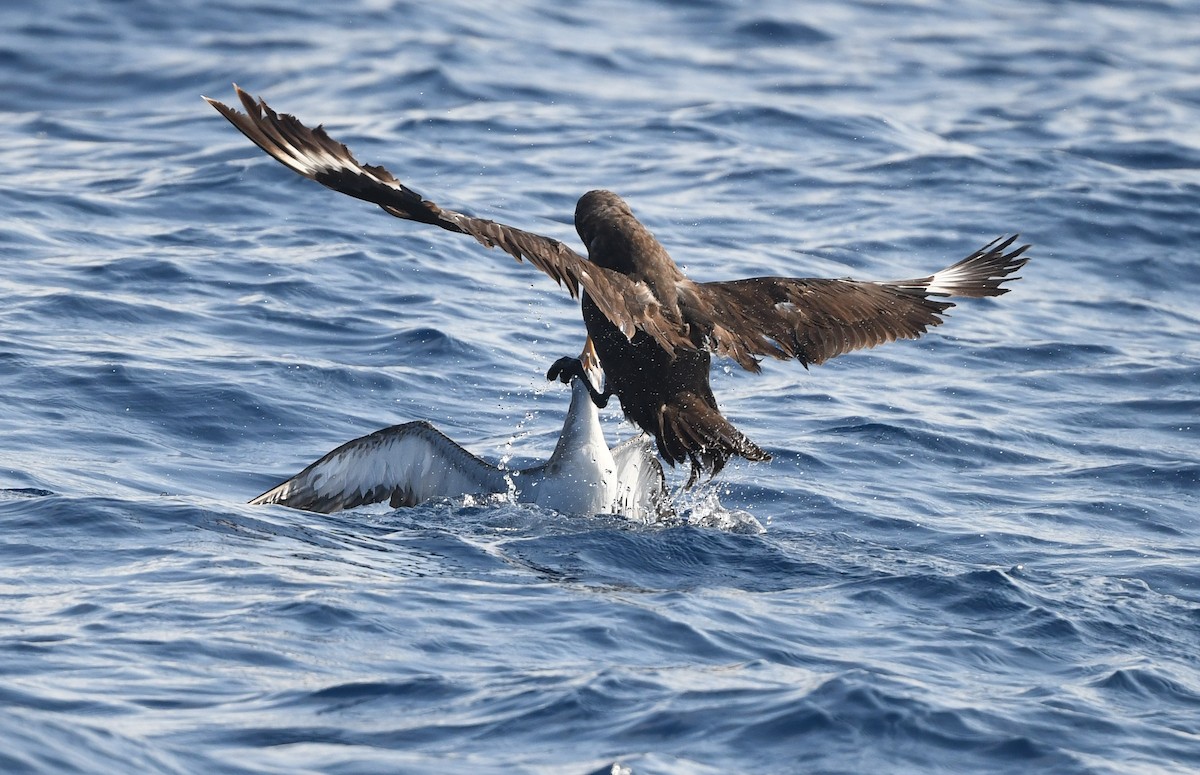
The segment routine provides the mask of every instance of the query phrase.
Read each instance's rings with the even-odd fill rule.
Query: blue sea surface
[[[0,8],[0,773],[699,773],[1188,773],[1200,770],[1200,18],[1192,1],[764,0],[469,3],[96,0],[8,0]],[[733,463],[716,480],[684,493],[684,471],[669,471],[681,521],[647,526],[514,504],[438,501],[399,511],[376,506],[327,516],[244,503],[344,441],[394,423],[426,419],[478,454],[519,464],[546,457],[555,444],[569,392],[542,375],[585,338],[578,304],[540,272],[461,236],[406,221],[298,177],[264,155],[200,99],[233,100],[232,82],[333,135],[438,203],[578,244],[571,221],[576,197],[594,187],[618,191],[695,280],[775,275],[892,279],[925,275],[1017,230],[1033,257],[1005,297],[964,301],[926,337],[850,354],[815,368],[771,361],[758,376],[717,360],[712,383],[725,414],[775,460]],[[602,415],[610,440],[632,434],[614,402]]]

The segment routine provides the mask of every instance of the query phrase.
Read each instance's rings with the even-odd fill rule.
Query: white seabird
[[[392,507],[412,506],[433,498],[510,494],[516,501],[535,504],[566,514],[616,514],[647,524],[671,513],[664,473],[647,435],[641,434],[609,449],[587,387],[579,377],[572,380],[572,396],[562,432],[551,457],[542,465],[515,471],[504,470],[472,454],[427,422],[417,421],[388,427],[339,446],[292,477],[250,501],[253,505],[278,504],[322,514],[385,501]]]

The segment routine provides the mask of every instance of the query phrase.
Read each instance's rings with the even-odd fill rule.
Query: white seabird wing
[[[611,450],[617,471],[617,490],[613,506],[613,512],[644,523],[652,523],[672,513],[664,472],[647,435],[641,434],[618,444]]]
[[[252,505],[275,504],[322,513],[329,513],[357,506],[387,501],[393,507],[412,506],[434,497],[453,497],[507,492],[508,485],[503,472],[467,451],[427,422],[419,421],[389,427],[345,443],[310,465],[298,474],[250,501]]]

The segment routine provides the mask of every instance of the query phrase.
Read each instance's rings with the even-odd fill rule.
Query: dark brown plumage
[[[700,284],[688,279],[620,197],[608,191],[588,191],[577,203],[574,224],[589,254],[586,259],[557,240],[442,208],[401,183],[383,167],[360,164],[344,145],[334,140],[320,127],[311,130],[293,116],[278,113],[235,86],[245,114],[207,97],[208,102],[269,155],[296,172],[340,192],[376,204],[390,214],[472,236],[481,243],[529,262],[581,299],[584,321],[606,377],[605,392],[592,391],[599,406],[616,394],[628,419],[655,436],[660,455],[670,464],[690,462],[693,481],[700,472],[717,473],[732,454],[759,461],[770,457],[721,416],[709,385],[711,353],[730,357],[744,368],[758,373],[762,357],[798,360],[807,367],[851,351],[902,338],[915,338],[941,322],[950,296],[983,297],[1007,293],[1001,284],[1026,263],[1026,245],[1011,249],[1016,237],[996,240],[956,264],[927,277],[891,282],[870,282],[841,279],[766,277]],[[548,375],[566,380],[580,372],[572,359],[561,359]]]

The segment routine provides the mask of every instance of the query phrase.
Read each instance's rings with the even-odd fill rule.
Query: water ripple
[[[1,771],[10,772],[444,773],[991,772],[1188,772],[1199,768],[1195,515],[1200,512],[1197,268],[1200,96],[1191,9],[1175,2],[824,2],[746,7],[726,0],[592,5],[350,2],[338,11],[280,2],[72,4],[55,1],[0,8],[2,273],[0,277],[0,533]],[[473,451],[518,463],[550,454],[568,394],[542,377],[556,357],[578,353],[585,334],[577,302],[536,271],[462,237],[409,223],[296,177],[259,153],[198,98],[229,98],[233,80],[330,132],[437,203],[579,244],[570,218],[579,193],[601,186],[618,191],[695,279],[757,275],[912,277],[952,263],[1000,234],[1019,232],[1036,246],[1021,279],[1003,299],[963,301],[926,337],[847,356],[812,369],[770,362],[755,376],[717,360],[712,385],[725,414],[775,457],[771,464],[732,463],[717,480],[675,495],[680,519],[647,527],[608,517],[570,517],[501,499],[317,515],[243,504],[342,441],[400,421],[429,420]],[[611,439],[630,434],[614,405],[602,413]]]

